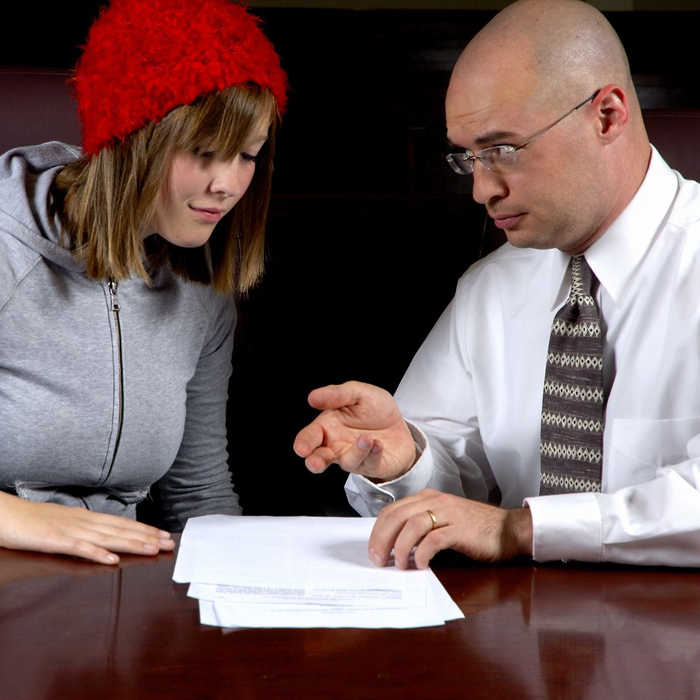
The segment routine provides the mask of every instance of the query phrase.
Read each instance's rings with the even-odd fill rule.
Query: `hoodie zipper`
[[[123,361],[122,338],[120,322],[120,307],[117,294],[118,290],[118,284],[116,280],[110,279],[107,284],[111,301],[111,310],[113,315],[115,327],[115,335],[117,343],[118,383],[118,412],[117,435],[111,464],[107,474],[111,473],[116,458],[121,436],[123,419],[124,399],[124,384]]]

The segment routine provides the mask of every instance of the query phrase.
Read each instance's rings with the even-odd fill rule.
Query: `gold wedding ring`
[[[438,526],[437,520],[435,514],[430,510],[428,508],[425,512],[428,514],[432,522],[432,530],[436,529]]]

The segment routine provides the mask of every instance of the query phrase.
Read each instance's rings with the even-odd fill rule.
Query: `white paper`
[[[203,516],[189,521],[182,538],[173,578],[178,582],[191,582],[188,595],[200,599],[200,622],[225,627],[413,627],[439,624],[464,616],[431,571],[401,570],[391,567],[377,568],[368,561],[367,542],[375,519],[363,518],[296,518]]]

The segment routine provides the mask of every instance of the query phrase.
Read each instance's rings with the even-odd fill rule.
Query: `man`
[[[519,0],[497,15],[469,44],[456,65],[445,100],[448,136],[458,152],[447,158],[459,172],[473,171],[473,194],[507,236],[509,243],[471,268],[459,282],[456,295],[411,364],[394,400],[379,388],[357,383],[317,389],[308,400],[324,412],[297,436],[295,449],[313,473],[336,463],[351,474],[346,487],[353,507],[363,515],[379,515],[369,543],[370,558],[378,565],[386,564],[393,548],[396,565],[406,568],[413,548],[416,565],[423,568],[440,549],[450,548],[489,562],[528,554],[540,561],[560,559],[700,566],[700,186],[672,172],[648,142],[624,51],[615,32],[597,10],[577,0]],[[551,378],[573,359],[594,367],[601,389],[581,389],[600,418],[582,418],[559,408],[556,387],[579,388]],[[599,357],[580,350],[553,350],[554,335],[590,335]],[[595,320],[553,321],[558,309],[571,305],[595,314]],[[500,490],[500,507],[483,503]],[[593,288],[581,290],[590,268]],[[598,440],[599,448],[581,447],[588,439]],[[560,465],[583,470],[568,475]]]

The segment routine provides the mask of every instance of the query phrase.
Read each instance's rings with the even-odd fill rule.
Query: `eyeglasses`
[[[474,152],[468,149],[464,152],[448,154],[445,158],[454,171],[461,175],[473,174],[475,162],[479,161],[485,169],[491,170],[506,166],[513,166],[516,162],[516,154],[573,113],[595,98],[598,93],[598,90],[557,120],[537,133],[520,146],[506,145],[499,145]]]

